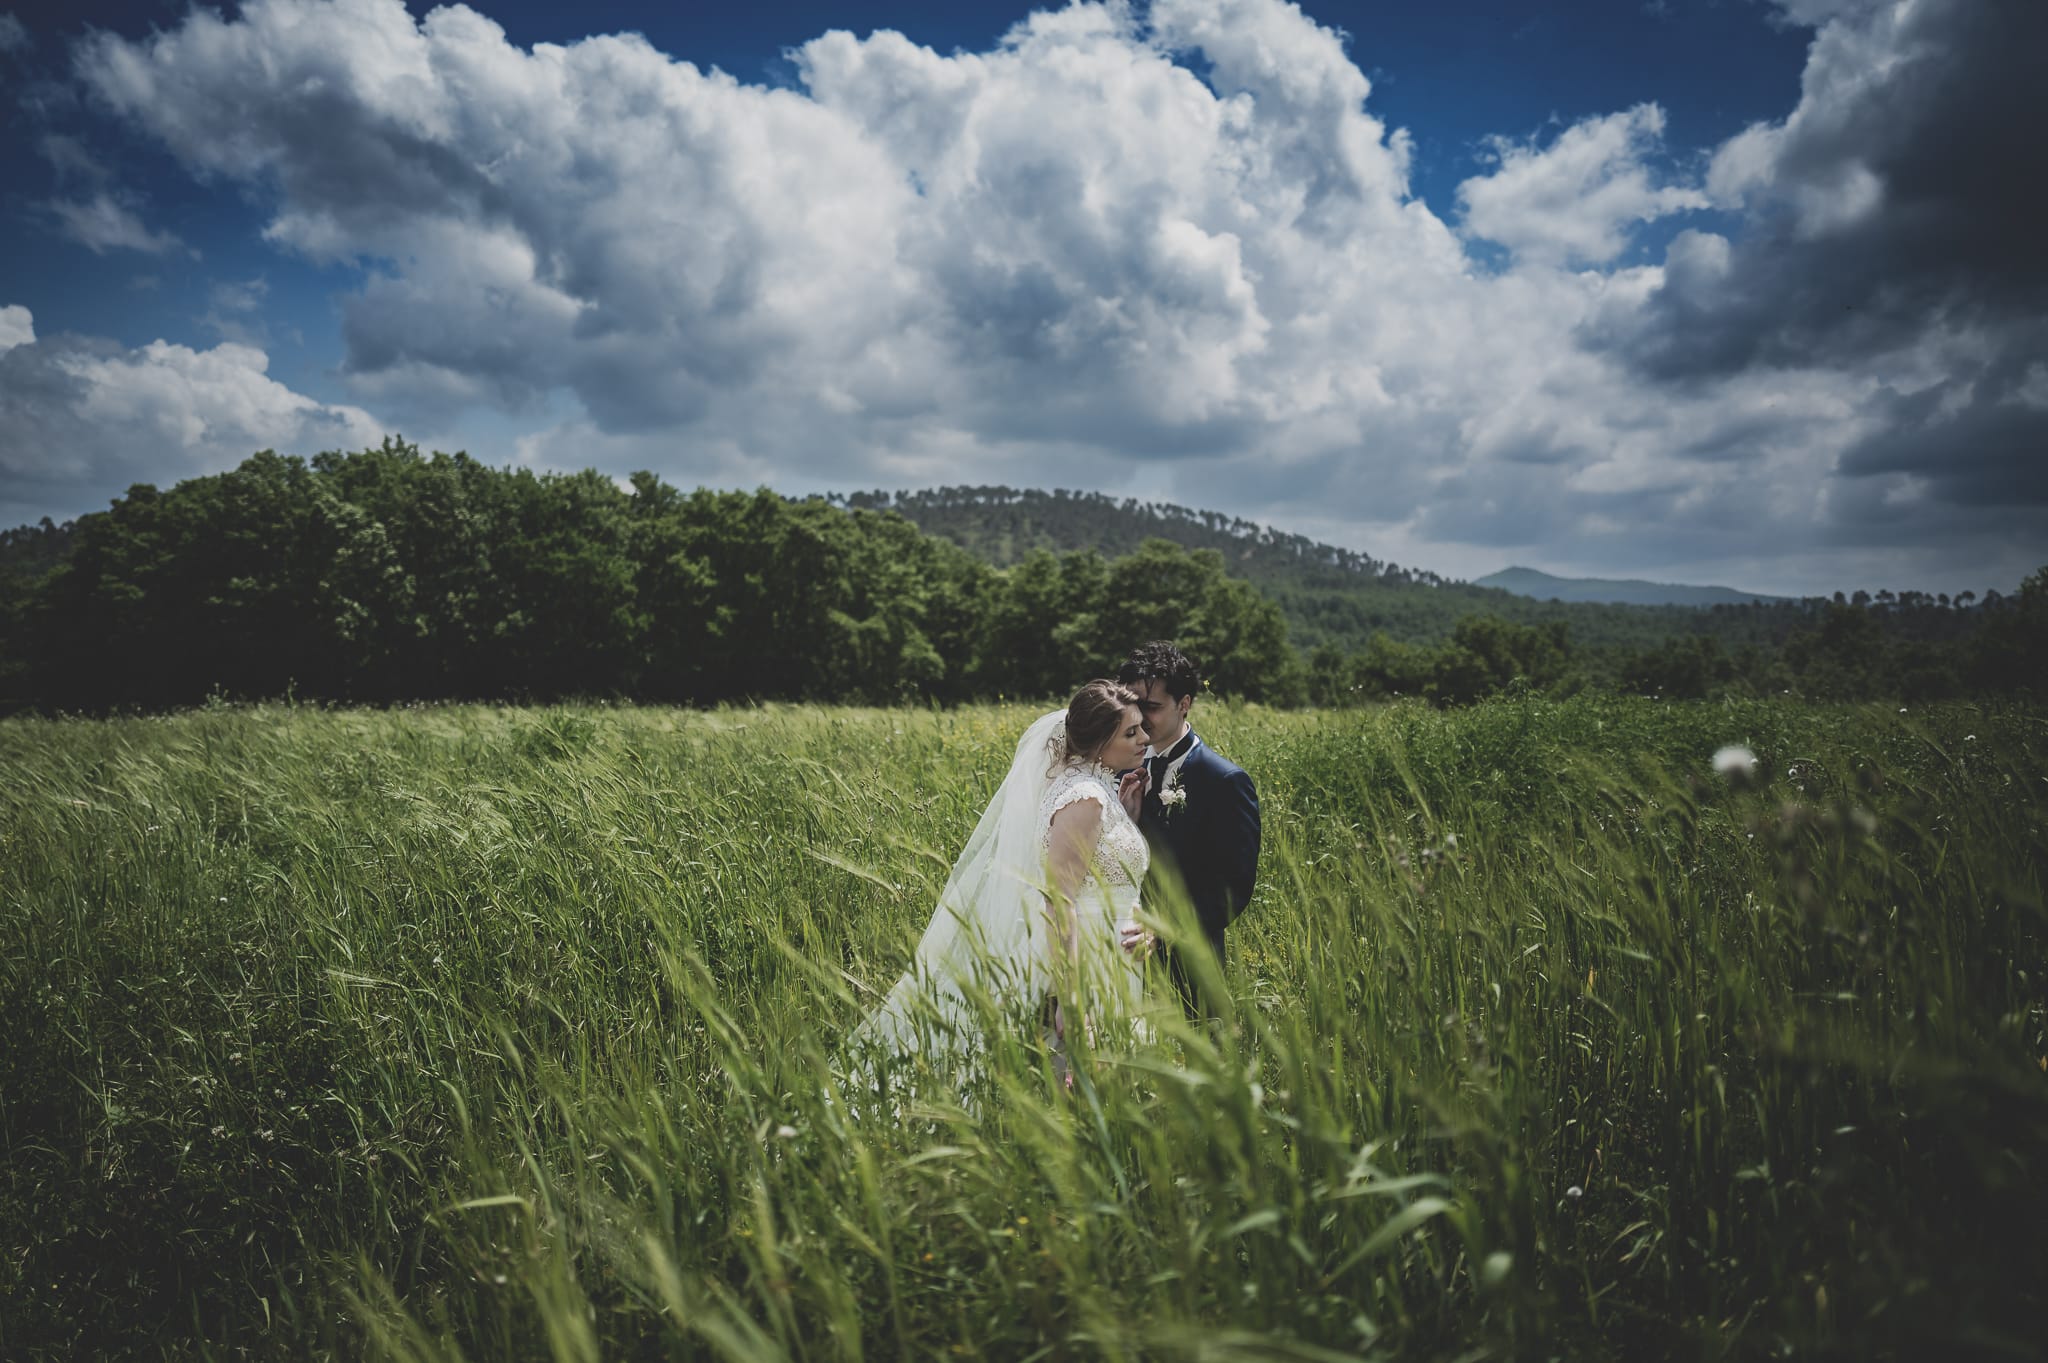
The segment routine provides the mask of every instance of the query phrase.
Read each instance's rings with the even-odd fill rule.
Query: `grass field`
[[[0,1356],[845,1359],[946,1356],[1253,1359],[2038,1356],[2048,1307],[2048,722],[2038,710],[1582,701],[1301,715],[1206,706],[1197,724],[1260,782],[1267,842],[1257,903],[1231,932],[1229,1023],[1090,1058],[1070,1095],[1016,1033],[1001,1035],[971,1092],[932,1079],[898,1104],[847,1104],[836,1043],[898,971],[1032,706],[952,711],[218,708],[159,718],[0,724]],[[1754,748],[1761,780],[1732,786],[1709,767],[1723,743]]]

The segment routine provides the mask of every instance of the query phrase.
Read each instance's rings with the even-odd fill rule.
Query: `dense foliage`
[[[1290,657],[1279,612],[1248,583],[1225,576],[1221,557],[1155,541],[1112,562],[1092,553],[1038,554],[1004,574],[898,517],[757,493],[681,492],[644,473],[623,490],[600,474],[538,475],[387,442],[381,449],[300,460],[263,452],[229,473],[184,481],[164,492],[145,485],[65,530],[68,550],[55,570],[0,580],[11,591],[0,640],[0,697],[65,709],[191,704],[211,695],[354,700],[616,696],[708,703],[730,698],[939,699],[1064,691],[1154,634],[1177,636],[1204,659],[1216,687],[1260,697],[1286,682]]]
[[[1102,1050],[1066,1094],[1020,1021],[997,1017],[987,1069],[961,1088],[932,1073],[881,1105],[851,1091],[839,1038],[897,972],[1032,709],[208,708],[167,717],[0,721],[0,1356],[27,1361],[100,1357],[849,1360],[861,1358],[1923,1358],[2032,1356],[2048,1300],[2048,908],[2048,728],[2036,708],[1579,699],[1305,714],[1203,703],[1203,734],[1257,776],[1268,818],[1259,895],[1231,933],[1226,1026]],[[1734,741],[1761,759],[1717,779],[1708,755]]]
[[[600,474],[540,475],[389,442],[379,449],[300,460],[262,452],[232,471],[159,489],[140,484],[102,513],[0,536],[0,707],[75,711],[292,695],[341,701],[611,697],[706,704],[741,698],[943,702],[1064,693],[1148,637],[1173,637],[1202,662],[1215,691],[1264,701],[1334,705],[1412,695],[1451,705],[1513,690],[1615,690],[1673,698],[1772,694],[1919,699],[2025,690],[2048,669],[2048,577],[2037,575],[2017,597],[1954,601],[1910,593],[1706,609],[1544,603],[1440,579],[1219,516],[1084,495],[977,489],[793,501],[765,492],[682,492],[643,472],[623,488]]]

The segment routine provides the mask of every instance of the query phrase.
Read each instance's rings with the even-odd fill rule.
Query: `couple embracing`
[[[1261,814],[1249,775],[1204,744],[1188,721],[1201,678],[1195,664],[1173,644],[1158,640],[1135,649],[1111,680],[1090,681],[1063,708],[1044,715],[1024,732],[1009,770],[954,866],[912,964],[854,1038],[905,1054],[970,1045],[976,1010],[1035,1017],[1062,1071],[1074,1028],[1125,1020],[1142,1030],[1148,968],[1168,902],[1184,899],[1218,968],[1224,959],[1225,929],[1251,899],[1259,854]],[[1202,947],[1186,941],[1157,951],[1161,973],[1190,1019],[1213,1013],[1192,958]]]

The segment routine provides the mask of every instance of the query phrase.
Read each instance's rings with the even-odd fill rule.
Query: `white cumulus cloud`
[[[34,342],[35,338],[32,312],[22,305],[0,305],[0,352]]]
[[[320,403],[268,377],[268,358],[262,350],[227,342],[202,351],[158,340],[136,349],[67,335],[37,339],[29,309],[12,305],[0,309],[0,507],[17,519],[67,505],[86,510],[140,480],[162,484],[231,467],[262,447],[303,454],[365,446],[381,439],[384,429],[360,407]]]
[[[1620,255],[1630,242],[1633,226],[1678,212],[1709,206],[1708,196],[1695,186],[1658,184],[1648,161],[1659,149],[1666,116],[1657,105],[1646,104],[1615,114],[1587,119],[1567,129],[1543,148],[1497,140],[1494,147],[1499,166],[1489,175],[1465,180],[1456,191],[1468,232],[1506,245],[1521,258],[1555,264],[1603,264]]]

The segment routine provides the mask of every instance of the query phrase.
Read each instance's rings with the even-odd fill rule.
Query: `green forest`
[[[791,499],[769,491],[682,491],[643,471],[621,486],[600,472],[535,473],[388,440],[379,448],[300,459],[261,451],[230,472],[131,490],[100,513],[0,533],[0,709],[90,712],[272,697],[356,703],[607,698],[702,704],[768,699],[940,703],[1061,693],[1148,637],[1174,637],[1201,662],[1215,692],[1268,703],[1338,705],[1409,696],[1449,705],[1503,693],[1605,691],[1678,698],[1788,693],[1827,699],[1923,699],[2026,691],[2048,662],[2048,572],[2035,573],[2016,594],[1952,599],[1908,591],[1706,608],[1545,603],[1451,581],[1213,513],[1083,494],[980,488]]]

